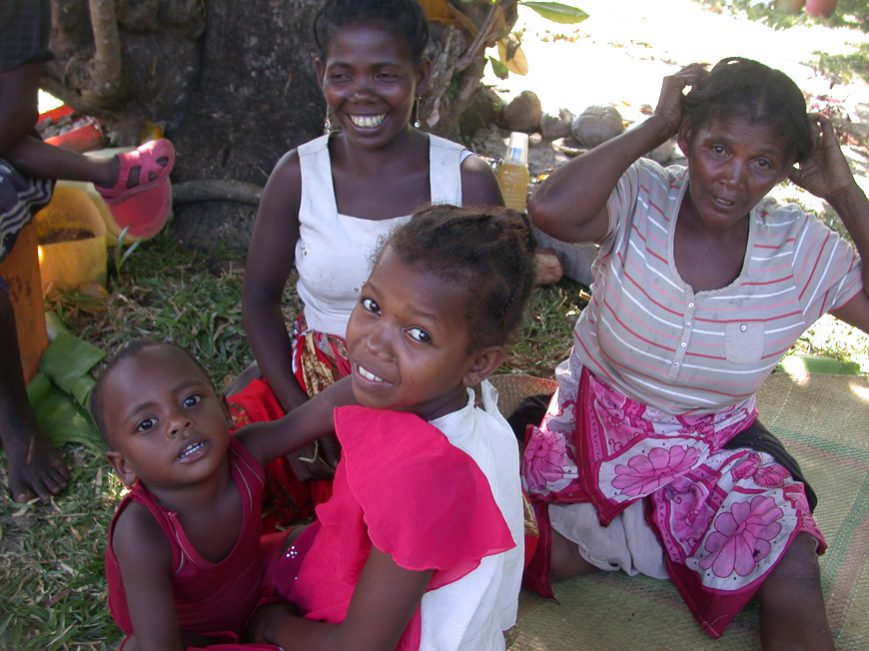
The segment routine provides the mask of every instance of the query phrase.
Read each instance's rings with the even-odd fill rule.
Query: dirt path
[[[714,63],[724,57],[736,55],[757,59],[788,74],[810,96],[809,104],[818,110],[835,105],[839,121],[862,142],[848,151],[864,189],[869,189],[869,154],[865,145],[869,139],[869,88],[859,77],[850,84],[834,84],[811,67],[815,50],[837,55],[852,52],[868,37],[855,30],[815,25],[776,30],[758,22],[710,11],[692,0],[574,0],[590,17],[578,26],[560,25],[544,20],[528,8],[520,8],[518,28],[529,64],[528,76],[513,76],[501,81],[489,72],[484,82],[495,87],[507,101],[523,90],[532,90],[540,97],[544,111],[556,113],[562,107],[576,114],[594,103],[614,105],[628,122],[641,120],[641,105],[656,103],[662,77],[695,60]]]

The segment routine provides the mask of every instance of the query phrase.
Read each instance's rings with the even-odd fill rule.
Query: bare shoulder
[[[295,189],[298,190],[301,186],[301,168],[298,149],[292,149],[284,154],[276,163],[269,177],[266,187],[268,191],[269,186],[276,185],[285,190]]]
[[[473,154],[465,159],[461,165],[462,193],[464,206],[494,205],[503,206],[504,202],[494,174],[487,162]]]
[[[171,552],[165,536],[161,528],[148,509],[137,503],[133,502],[127,506],[119,516],[115,524],[111,543],[114,551],[119,561],[122,565],[127,561],[134,561],[138,563],[146,563],[152,567],[164,564],[168,566],[171,562]]]
[[[257,213],[257,230],[267,229],[268,240],[280,239],[283,246],[289,238],[295,239],[295,232],[298,222],[298,213],[301,201],[301,167],[297,148],[293,149],[282,156],[275,165],[266,183]],[[262,245],[261,238],[255,230],[251,248],[256,248]]]

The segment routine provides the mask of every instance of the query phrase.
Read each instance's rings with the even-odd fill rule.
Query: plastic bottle
[[[526,207],[527,196],[530,177],[528,169],[528,134],[520,132],[512,132],[510,138],[503,161],[499,166],[496,172],[496,177],[503,197],[507,207],[519,211],[524,211]]]

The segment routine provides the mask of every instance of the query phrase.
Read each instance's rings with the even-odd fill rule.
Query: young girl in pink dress
[[[134,342],[109,362],[92,395],[92,413],[110,449],[107,455],[119,478],[131,489],[118,507],[110,527],[106,555],[106,575],[111,615],[126,637],[122,646],[125,651],[194,649],[204,647],[224,650],[256,648],[240,644],[248,620],[259,602],[270,544],[279,551],[283,536],[261,539],[260,499],[265,479],[263,463],[331,431],[331,407],[352,400],[350,387],[338,387],[281,420],[253,425],[230,435],[231,420],[222,397],[218,395],[202,366],[185,350],[168,343]],[[275,650],[270,644],[260,648]]]
[[[552,175],[531,199],[530,215],[545,232],[566,241],[597,241],[601,248],[594,265],[593,299],[576,324],[572,356],[556,370],[559,387],[541,426],[531,432],[524,455],[523,477],[540,519],[542,538],[527,578],[539,591],[550,594],[549,581],[605,568],[671,579],[705,632],[716,638],[755,594],[760,601],[760,631],[763,648],[832,649],[816,557],[827,545],[811,514],[815,499],[794,460],[756,418],[755,394],[779,360],[807,327],[827,311],[864,330],[869,330],[869,270],[861,262],[869,253],[869,202],[853,178],[828,117],[806,114],[805,98],[789,77],[758,62],[733,57],[722,61],[710,73],[696,63],[665,79],[654,115],[639,126],[579,157]],[[830,203],[853,239],[857,253],[824,224],[795,205],[780,205],[765,195],[785,177]],[[675,134],[688,165],[663,168],[641,156]]]
[[[497,394],[486,378],[501,364],[508,335],[518,326],[533,283],[533,238],[526,220],[511,211],[487,212],[437,206],[418,212],[412,220],[396,229],[381,251],[350,318],[346,336],[354,398],[362,405],[336,409],[335,430],[343,449],[330,501],[317,507],[317,521],[299,533],[269,571],[269,579],[294,606],[276,603],[261,610],[254,626],[258,638],[290,650],[422,649],[485,651],[505,649],[503,631],[514,624],[523,562],[523,514],[515,436],[497,408]]]
[[[334,131],[291,150],[275,165],[264,191],[248,253],[243,295],[243,320],[262,377],[228,400],[241,422],[278,418],[350,371],[344,336],[347,324],[378,247],[395,227],[408,221],[413,212],[428,204],[477,205],[503,205],[497,183],[487,164],[457,144],[421,131],[412,125],[416,98],[427,86],[432,63],[423,56],[429,28],[416,0],[327,0],[316,16],[313,32],[320,52],[316,70]],[[284,522],[309,516],[313,505],[328,496],[328,482],[299,483],[296,479],[331,476],[337,452],[322,444],[286,465],[272,464],[269,470],[281,483],[274,487],[285,502],[277,517]],[[289,329],[282,311],[284,289],[295,264],[298,273],[297,292],[305,307]]]

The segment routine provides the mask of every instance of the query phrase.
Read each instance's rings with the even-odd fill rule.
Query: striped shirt
[[[610,226],[593,266],[592,300],[575,325],[574,354],[582,365],[629,397],[671,414],[712,412],[750,400],[774,367],[806,328],[826,312],[844,305],[862,289],[861,262],[849,245],[819,221],[795,205],[780,205],[765,197],[751,212],[749,238],[741,273],[728,287],[696,292],[678,275],[673,256],[676,219],[688,182],[687,168],[679,166],[664,168],[646,159],[640,159],[624,173],[607,202]]]

